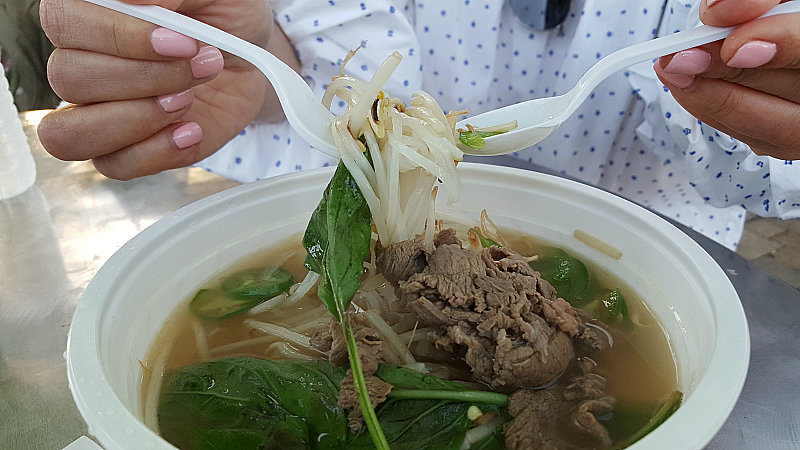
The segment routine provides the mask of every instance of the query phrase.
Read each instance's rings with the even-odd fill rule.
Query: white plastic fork
[[[619,50],[606,56],[588,70],[573,89],[563,95],[526,101],[494,110],[459,121],[457,126],[465,129],[467,124],[477,127],[485,127],[516,120],[519,127],[512,131],[485,139],[485,149],[471,149],[461,146],[466,153],[482,156],[500,155],[515,152],[534,145],[552,134],[580,105],[601,82],[618,71],[637,63],[722,39],[729,35],[736,27],[715,27],[704,25],[695,28],[630,46]],[[777,5],[761,17],[787,13],[800,12],[800,0],[796,0]]]
[[[330,125],[334,117],[330,111],[324,107],[303,78],[291,68],[267,51],[257,46],[214,27],[175,12],[156,6],[131,5],[115,0],[86,0],[93,3],[120,12],[175,31],[228,52],[251,63],[264,73],[276,91],[282,107],[291,126],[308,144],[327,154],[338,158],[339,154],[335,146],[330,130]]]

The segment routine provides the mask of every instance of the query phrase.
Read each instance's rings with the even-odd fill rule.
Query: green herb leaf
[[[358,288],[363,270],[363,263],[369,251],[371,235],[371,214],[367,203],[353,178],[341,161],[324,193],[321,201],[312,215],[303,240],[303,244],[308,253],[305,263],[307,268],[323,276],[323,282],[319,290],[319,296],[341,324],[342,318]]]
[[[505,133],[505,131],[493,131],[489,132],[483,131],[464,131],[459,134],[459,139],[462,144],[469,147],[476,149],[481,149],[485,148],[485,138]]]
[[[477,228],[471,228],[470,231],[474,232],[478,237],[482,248],[488,248],[492,246],[495,246],[500,247],[502,246],[495,241],[491,239],[484,237]]]
[[[467,431],[474,426],[467,416],[468,408],[476,403],[504,404],[508,400],[504,394],[472,390],[462,385],[435,377],[423,375],[410,369],[384,364],[380,364],[375,376],[394,386],[387,402],[379,406],[377,416],[393,450],[415,449],[460,449]],[[356,435],[348,444],[348,449],[372,448],[364,432]],[[498,409],[493,406],[484,406],[483,410]]]
[[[390,398],[401,399],[429,399],[454,401],[474,404],[503,405],[507,403],[507,396],[501,393],[473,390],[457,383],[431,376],[427,376],[413,370],[401,367],[381,364],[375,374],[379,378],[393,386],[392,392],[388,394]]]
[[[347,417],[337,405],[339,386],[347,371],[343,368],[335,368],[327,361],[270,361],[247,357],[235,357],[191,365],[167,374],[158,410],[159,425],[162,436],[177,447],[197,449],[288,448],[343,449],[347,433]]]
[[[615,449],[622,449],[629,446],[651,432],[663,423],[678,409],[682,402],[682,393],[676,390],[672,392],[668,398],[660,405],[648,422],[635,433],[612,447]]]
[[[503,424],[496,426],[493,433],[470,446],[470,450],[506,450],[505,440],[505,436],[503,432]]]
[[[389,399],[378,407],[377,415],[392,450],[458,450],[461,446],[467,431],[473,426],[467,415],[470,404],[437,400],[403,400]],[[358,433],[348,444],[347,448],[353,450],[375,448],[367,433]]]
[[[537,260],[532,261],[528,264],[554,287],[560,297],[568,301],[572,306],[580,307],[592,301],[598,292],[598,287],[596,282],[592,277],[584,263],[568,254],[562,249],[551,247],[545,247],[539,254]]]
[[[322,200],[313,213],[303,239],[303,244],[308,253],[305,263],[306,267],[323,276],[317,291],[318,295],[340,324],[345,338],[355,387],[358,392],[358,399],[370,434],[376,446],[381,450],[389,448],[369,399],[354,336],[346,312],[360,284],[364,261],[369,251],[371,236],[372,217],[367,203],[357,184],[341,160],[332,179],[324,192]]]

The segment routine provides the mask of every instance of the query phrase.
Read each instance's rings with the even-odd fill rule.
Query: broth
[[[250,319],[277,324],[290,329],[306,326],[299,331],[308,338],[332,318],[323,304],[312,293],[293,304],[283,305],[258,314],[244,314],[213,322],[203,321],[194,317],[189,310],[189,299],[181,304],[165,324],[149,351],[143,366],[141,397],[142,414],[148,426],[157,430],[157,402],[160,389],[161,376],[164,372],[198,362],[233,356],[250,356],[267,359],[287,359],[286,352],[294,359],[321,359],[325,357],[318,352],[290,344],[273,345],[282,339],[252,329],[243,322]],[[678,388],[676,364],[664,331],[645,303],[630,289],[601,269],[586,261],[587,265],[605,287],[619,287],[624,293],[635,330],[627,332],[603,326],[613,339],[613,347],[587,357],[597,364],[593,372],[607,379],[606,392],[618,400],[614,417],[601,421],[615,441],[624,439],[647,423],[653,413],[652,406],[657,405]],[[302,235],[298,235],[288,243],[272,247],[233,265],[208,282],[204,287],[218,287],[225,277],[241,270],[278,264],[293,273],[297,283],[308,273],[303,264],[306,254],[300,243]],[[502,230],[510,247],[524,255],[537,254],[546,243],[521,233]],[[466,374],[463,365],[449,373],[457,378]],[[198,339],[198,332],[206,337]],[[251,338],[248,344],[240,343]]]

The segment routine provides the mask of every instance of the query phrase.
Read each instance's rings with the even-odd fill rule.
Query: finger
[[[705,0],[701,2],[699,11],[701,21],[707,25],[720,26],[730,26],[740,24],[756,18],[760,16],[781,2],[780,0]]]
[[[672,76],[665,74],[657,62],[654,68],[661,81],[669,88],[672,95],[686,110],[699,119],[747,143],[763,143],[760,147],[771,154],[792,155],[796,158],[800,158],[800,105],[754,89],[719,79],[697,77],[685,88],[672,83]],[[770,117],[770,120],[758,120],[763,117]]]
[[[46,34],[56,47],[63,48],[87,50],[125,58],[149,60],[166,60],[174,58],[188,58],[196,55],[200,45],[193,39],[178,33],[82,0],[42,0],[40,4],[40,14],[42,26]]]
[[[720,56],[726,65],[737,68],[791,68],[800,69],[800,13],[793,13],[767,17],[747,23],[734,30],[725,40],[720,49]]]
[[[685,88],[694,80],[693,76],[697,75],[708,78],[718,78],[745,86],[780,97],[789,101],[800,103],[800,89],[797,89],[797,83],[800,76],[800,71],[793,69],[749,69],[733,68],[726,65],[720,56],[719,49],[722,44],[718,42],[704,46],[679,52],[675,54],[659,58],[657,63],[666,74],[687,76],[683,85],[679,82],[673,83]]]
[[[178,61],[151,61],[119,58],[114,56],[83,50],[57,49],[52,53],[48,62],[48,78],[53,89],[58,96],[68,102],[80,104],[150,97],[183,91],[207,81],[219,74],[224,67],[223,55],[215,47],[207,46],[200,49],[197,55],[190,60]]]
[[[92,160],[94,165],[99,172],[110,178],[121,180],[128,180],[142,176],[151,175],[170,169],[188,166],[203,159],[212,153],[207,146],[202,145],[203,131],[197,123],[193,122],[172,124],[145,140],[108,154],[97,157]]]
[[[44,147],[56,158],[69,161],[88,160],[144,140],[180,118],[187,113],[193,104],[194,95],[191,89],[183,92],[159,97],[116,102],[109,102],[84,105],[72,105],[54,111],[44,117],[38,128],[39,137]]]

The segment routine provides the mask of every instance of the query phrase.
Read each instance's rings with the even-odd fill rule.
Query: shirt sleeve
[[[411,21],[413,10],[411,0],[274,0],[269,2],[276,23],[286,35],[293,46],[301,65],[301,74],[320,100],[332,78],[338,74],[343,61],[349,51],[364,46],[345,66],[345,73],[367,81],[390,54],[396,50],[403,56],[403,60],[385,86],[384,91],[401,99],[409,99],[412,93],[421,88],[421,63],[418,50],[419,46]],[[197,165],[205,169],[239,181],[246,182],[290,172],[335,164],[335,160],[313,149],[284,121],[276,124],[252,123],[216,153]],[[330,110],[335,114],[341,114],[346,104],[335,98]],[[371,42],[362,40],[369,36],[386,36]]]
[[[756,215],[786,218],[800,218],[800,165],[766,156],[759,156],[752,152],[748,145],[718,131],[693,117],[677,103],[655,75],[651,61],[631,67],[629,79],[634,89],[646,102],[645,120],[637,129],[637,134],[655,154],[664,160],[682,161],[691,185],[705,201],[715,206],[722,207],[740,205]],[[698,10],[699,0],[689,4],[674,0],[670,0],[666,4],[659,35],[669,34],[700,25]]]

